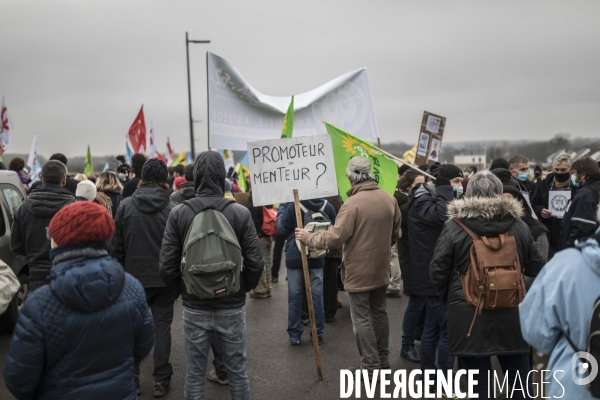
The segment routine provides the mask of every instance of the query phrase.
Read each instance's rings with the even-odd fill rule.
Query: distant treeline
[[[498,157],[503,157],[507,159],[516,154],[522,154],[529,158],[534,163],[544,164],[548,156],[557,151],[563,149],[569,153],[587,148],[591,150],[588,156],[600,150],[600,138],[577,138],[571,139],[569,134],[561,133],[546,141],[483,141],[461,142],[448,142],[442,144],[442,151],[440,155],[440,161],[444,163],[454,163],[454,156],[460,154],[467,154],[471,151],[479,151],[484,148],[487,156],[488,164]],[[402,158],[404,153],[415,145],[402,142],[393,143],[383,143],[381,148],[396,156]],[[112,156],[93,156],[94,170],[101,173],[107,161],[111,170],[117,167],[116,155]],[[69,172],[80,172],[84,171],[85,159],[84,155],[67,159]],[[28,154],[6,154],[2,157],[7,168],[11,159],[15,157],[20,157],[27,161]],[[243,156],[244,151],[233,151],[235,163]],[[47,157],[38,155],[41,166],[46,161]]]

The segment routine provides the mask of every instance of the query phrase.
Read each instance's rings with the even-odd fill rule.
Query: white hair
[[[373,179],[372,172],[364,173],[358,173],[347,168],[346,171],[346,175],[353,184],[357,184],[364,181],[371,180]]]
[[[552,165],[555,166],[560,164],[563,162],[567,162],[569,168],[571,168],[573,160],[569,154],[563,154],[565,153],[561,154],[560,154],[554,158]]]
[[[481,197],[492,198],[501,196],[503,192],[503,185],[499,178],[493,174],[488,172],[479,172],[469,179],[468,185],[465,193],[465,197]]]

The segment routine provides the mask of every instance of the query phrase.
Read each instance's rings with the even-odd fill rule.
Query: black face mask
[[[570,179],[570,176],[571,174],[567,172],[568,173],[555,173],[554,176],[557,181],[562,183]]]

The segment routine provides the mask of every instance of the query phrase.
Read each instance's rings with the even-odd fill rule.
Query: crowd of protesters
[[[522,155],[494,160],[488,172],[479,172],[474,165],[464,170],[451,164],[400,167],[394,196],[380,189],[373,176],[368,158],[352,157],[345,173],[352,186],[344,203],[341,196],[300,201],[303,222],[319,221],[326,229],[313,232],[298,228],[294,203],[255,207],[250,190],[243,206],[237,199],[239,176],[225,170],[221,155],[211,151],[199,154],[194,163],[169,169],[162,161],[134,154],[129,174],[107,171],[88,177],[81,173],[70,178],[65,155],[53,154],[33,184],[22,159],[13,159],[9,166],[30,189],[22,205],[15,211],[10,246],[13,253],[28,258],[30,293],[21,312],[7,356],[4,375],[7,387],[18,398],[136,398],[140,393],[139,364],[153,348],[154,397],[165,396],[171,388],[171,332],[175,300],[181,296],[184,305],[183,324],[186,364],[185,397],[203,399],[205,379],[230,387],[232,399],[250,399],[249,379],[246,370],[246,297],[269,302],[273,283],[280,282],[282,253],[285,257],[288,296],[288,334],[290,346],[301,345],[305,325],[310,325],[305,286],[310,284],[318,344],[325,345],[326,324],[335,321],[339,289],[347,291],[359,362],[353,368],[369,372],[390,368],[390,357],[399,357],[446,376],[455,367],[480,370],[475,392],[488,399],[492,355],[497,357],[510,385],[534,368],[532,355],[538,351],[550,356],[548,370],[562,369],[565,377],[571,376],[570,360],[576,349],[587,350],[591,310],[600,295],[600,240],[598,204],[600,197],[600,166],[589,157],[573,161],[568,154],[557,155],[546,174]],[[189,239],[204,210],[215,210],[223,217],[228,237],[242,257],[243,269],[232,271],[232,291],[223,296],[220,288],[211,296],[202,295],[190,281],[194,266],[187,267],[186,258],[194,258]],[[467,287],[478,241],[496,250],[512,242],[513,271],[524,279],[513,284],[522,302],[500,309],[485,307],[475,307]],[[403,317],[401,354],[390,354],[387,297],[401,297],[401,293],[409,297]],[[568,385],[568,398],[592,399],[585,386]],[[300,243],[307,245],[309,282],[304,280]],[[550,202],[558,192],[569,200],[562,214]],[[527,380],[525,391],[513,393],[513,399],[534,392]],[[216,272],[222,272],[232,261],[213,264]],[[560,394],[560,389],[550,383],[546,394]],[[209,351],[212,347],[214,370],[208,371]]]

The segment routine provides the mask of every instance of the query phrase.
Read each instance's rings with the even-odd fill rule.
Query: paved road
[[[301,346],[290,346],[286,332],[287,322],[287,283],[284,278],[281,282],[273,284],[273,297],[266,299],[248,299],[246,307],[247,315],[247,348],[248,362],[247,367],[253,399],[338,399],[340,392],[340,369],[359,365],[360,361],[354,340],[348,305],[348,298],[346,292],[340,292],[339,298],[343,305],[338,311],[335,321],[326,325],[324,340],[321,350],[323,365],[324,381],[318,382],[312,345],[307,329],[303,335]],[[185,373],[185,360],[183,346],[182,319],[182,304],[177,300],[172,331],[173,339],[171,360],[174,370],[172,381],[172,388],[165,399],[183,399],[183,388]],[[402,318],[408,299],[404,296],[399,299],[388,299],[388,312],[390,320],[390,363],[393,370],[418,368],[417,364],[412,364],[399,357],[401,342],[401,328]],[[143,392],[140,399],[152,399],[153,380],[152,375],[152,361],[150,356],[142,364],[141,384]],[[206,382],[206,399],[230,399],[229,388]],[[10,335],[1,335],[0,340],[0,368],[4,371],[4,362],[10,339]],[[13,399],[0,376],[0,399]]]

